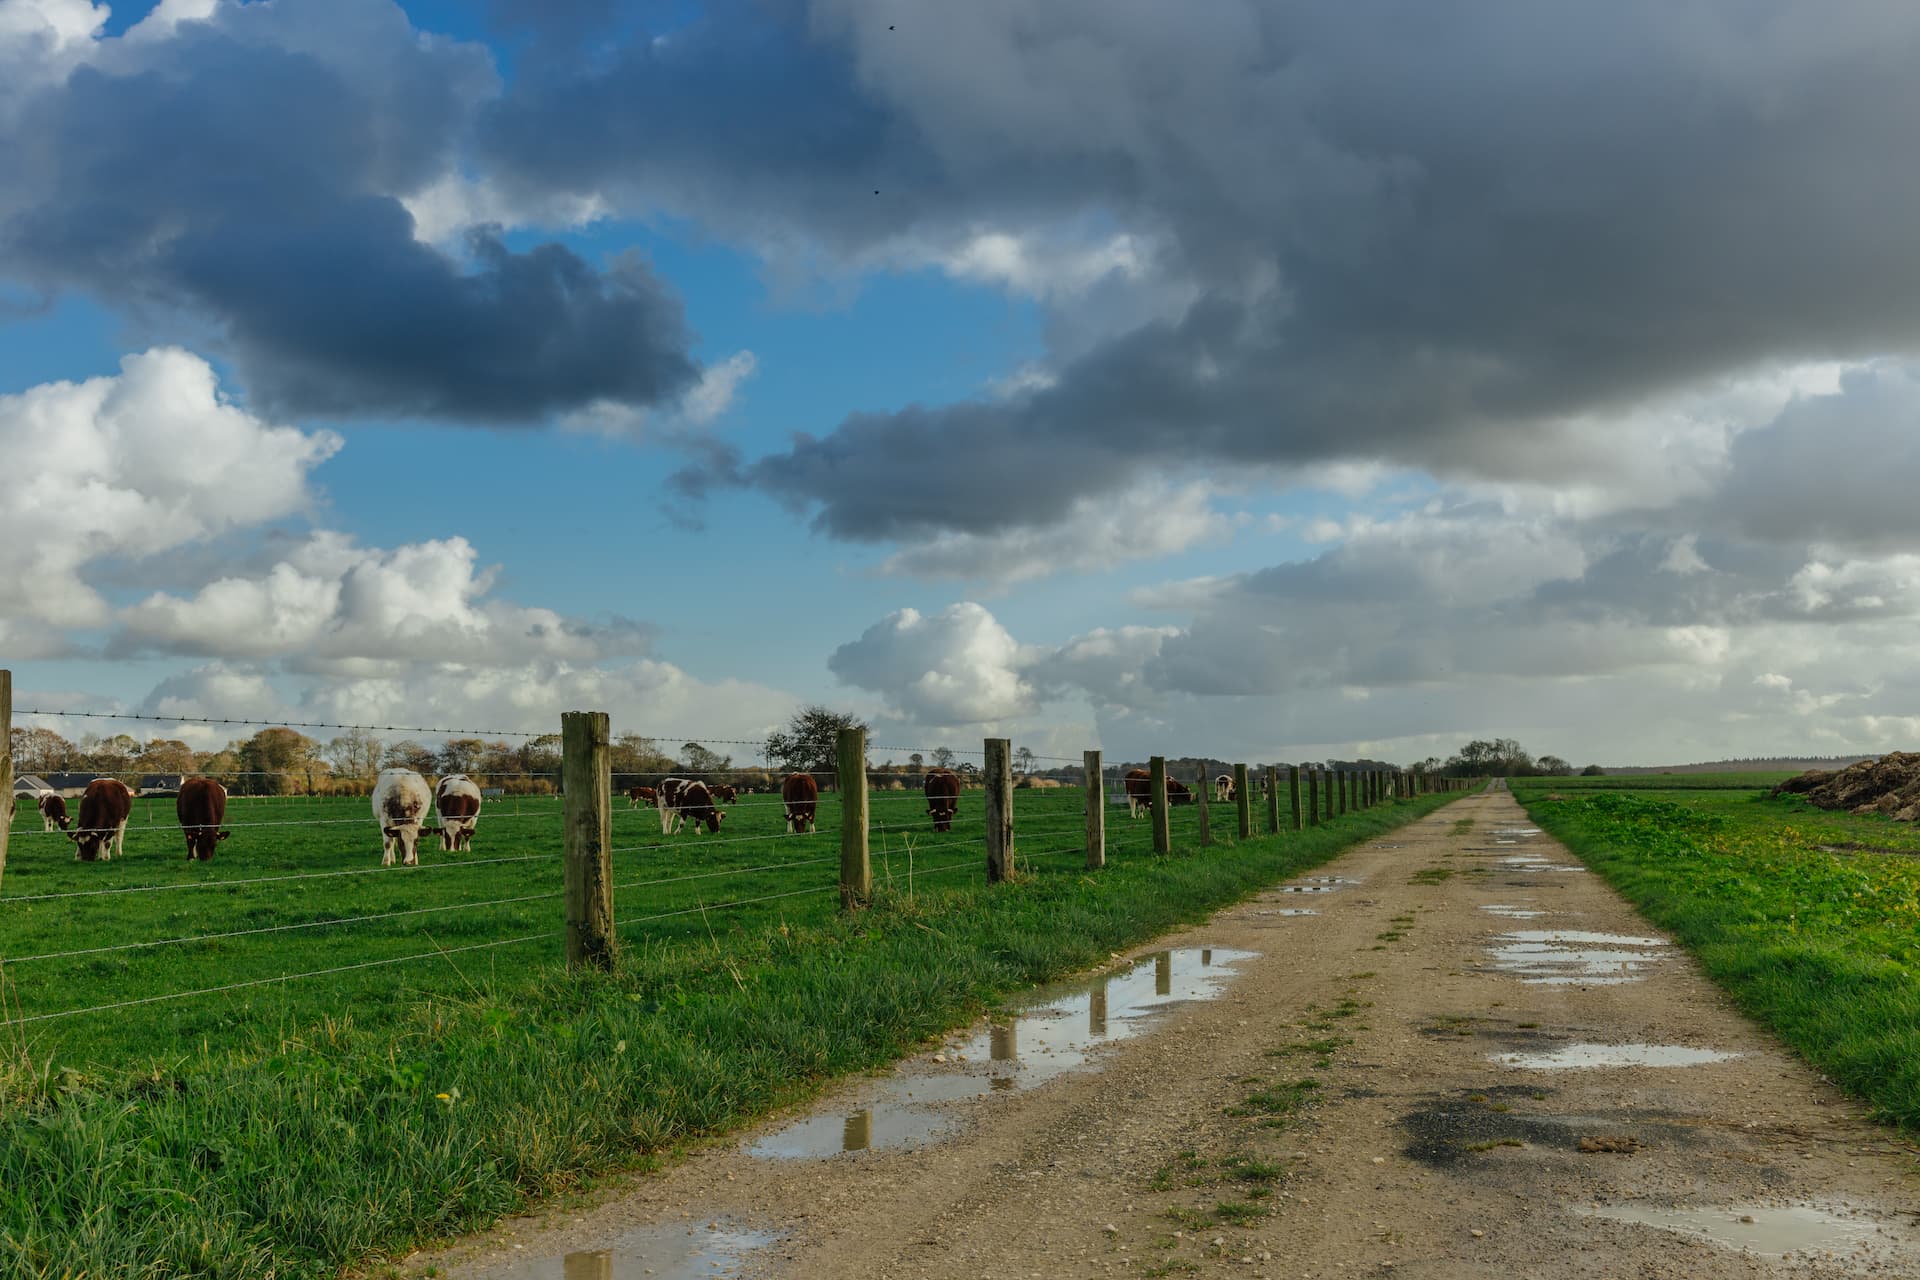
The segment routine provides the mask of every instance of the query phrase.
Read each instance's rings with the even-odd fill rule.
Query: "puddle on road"
[[[501,1268],[466,1274],[470,1280],[643,1280],[707,1280],[738,1275],[752,1254],[773,1244],[777,1238],[773,1233],[752,1229],[735,1222],[718,1219],[697,1227],[671,1226],[650,1227],[626,1233],[606,1248],[568,1253],[563,1257],[523,1258]]]
[[[1873,1241],[1877,1224],[1862,1216],[1845,1217],[1810,1204],[1779,1207],[1665,1208],[1628,1204],[1599,1206],[1573,1206],[1575,1213],[1658,1228],[1763,1257],[1784,1258],[1792,1254],[1853,1252]]]
[[[1033,1087],[1065,1073],[1088,1068],[1101,1047],[1147,1032],[1155,1015],[1179,1003],[1216,998],[1236,973],[1233,967],[1258,953],[1222,948],[1179,948],[1146,956],[1124,972],[1038,990],[979,1028],[962,1044],[947,1048],[911,1060],[895,1076],[872,1082],[852,1101],[787,1125],[752,1144],[749,1153],[762,1158],[815,1159],[852,1151],[908,1148],[939,1140],[963,1124],[967,1110],[949,1104],[978,1100],[993,1093]]]
[[[1688,1067],[1729,1060],[1741,1056],[1737,1053],[1677,1046],[1639,1043],[1613,1044],[1575,1043],[1547,1052],[1497,1054],[1489,1058],[1497,1064],[1509,1067],[1538,1070],[1628,1067]]]
[[[1530,985],[1617,985],[1640,980],[1643,971],[1663,959],[1667,944],[1663,940],[1622,935],[1586,934],[1575,931],[1520,931],[1499,935],[1487,949],[1493,969],[1519,976]]]
[[[1507,836],[1511,837],[1530,838],[1542,834],[1541,828],[1533,827],[1515,828],[1494,829],[1489,832],[1496,837]]]
[[[1317,916],[1321,914],[1318,910],[1307,908],[1281,908],[1269,910],[1260,910],[1253,913],[1259,916],[1280,916],[1287,917],[1310,916]]]
[[[1544,910],[1505,904],[1482,904],[1480,909],[1506,918],[1519,919],[1534,919],[1550,914]]]
[[[1327,893],[1334,892],[1341,888],[1358,886],[1364,882],[1353,878],[1335,876],[1300,877],[1297,881],[1277,887],[1276,891],[1282,893]]]

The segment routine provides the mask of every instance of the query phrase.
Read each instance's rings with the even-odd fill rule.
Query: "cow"
[[[816,830],[815,822],[819,790],[816,780],[808,773],[793,773],[783,779],[781,793],[784,804],[788,831],[793,834],[812,833]]]
[[[1151,785],[1151,773],[1146,769],[1131,769],[1124,775],[1123,784],[1129,807],[1130,817],[1137,818],[1144,813],[1150,814],[1152,808]],[[1166,781],[1169,808],[1194,803],[1194,797],[1188,786],[1169,776]]]
[[[109,860],[116,850],[124,855],[124,835],[131,809],[132,795],[126,785],[114,778],[98,778],[89,783],[80,801],[78,828],[66,832],[77,847],[76,859],[82,861]]]
[[[662,835],[670,834],[678,828],[678,823],[675,819],[675,806],[680,792],[691,784],[689,780],[675,777],[661,779],[656,792],[656,803],[660,813]]]
[[[709,789],[715,802],[729,804],[736,803],[738,794],[734,786],[726,784],[710,784]]]
[[[209,861],[213,858],[218,842],[229,838],[231,833],[220,829],[225,814],[227,793],[223,785],[208,777],[191,777],[182,783],[176,799],[176,815],[184,835],[188,858]]]
[[[469,850],[482,802],[481,790],[464,774],[447,775],[441,779],[435,792],[435,807],[440,819],[439,832],[445,853]]]
[[[379,773],[372,795],[372,811],[383,837],[383,866],[394,866],[397,851],[404,866],[418,865],[417,843],[421,828],[434,798],[423,777],[412,769],[390,768]]]
[[[67,807],[64,799],[55,792],[47,791],[38,795],[37,806],[42,817],[45,832],[66,831],[70,825]]]
[[[630,802],[630,809],[640,807],[644,805],[657,805],[657,795],[655,789],[647,786],[634,786],[627,790],[626,795]]]
[[[1235,799],[1235,781],[1233,776],[1229,774],[1221,774],[1214,780],[1215,790],[1215,798],[1220,801],[1231,801]]]
[[[953,770],[937,768],[926,773],[923,786],[927,802],[927,810],[935,832],[950,832],[958,809],[961,784],[959,777]]]
[[[711,788],[703,781],[671,780],[680,782],[670,800],[666,796],[663,782],[663,806],[670,804],[673,817],[673,831],[678,831],[687,819],[691,819],[697,833],[700,823],[705,823],[708,831],[717,833],[726,815],[715,803]]]

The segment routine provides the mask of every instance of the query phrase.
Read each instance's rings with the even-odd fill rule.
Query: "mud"
[[[1574,1043],[1550,1052],[1497,1054],[1492,1060],[1501,1066],[1532,1070],[1606,1069],[1628,1067],[1691,1067],[1726,1061],[1740,1055],[1722,1051],[1673,1045]]]
[[[1212,1000],[1168,1000],[1151,1014],[1155,1030],[1096,1046],[1097,1071],[1070,1066],[1028,1086],[923,1107],[955,1122],[935,1141],[879,1146],[880,1111],[860,1121],[865,1088],[921,1074],[918,1066],[832,1088],[816,1106],[695,1149],[663,1174],[617,1182],[587,1203],[513,1219],[486,1236],[407,1261],[404,1271],[462,1277],[614,1247],[635,1231],[697,1232],[719,1215],[772,1241],[736,1256],[740,1276],[770,1280],[971,1280],[981,1276],[1085,1279],[1146,1276],[1454,1279],[1480,1275],[1562,1280],[1741,1280],[1920,1275],[1920,1163],[1915,1151],[1743,1018],[1678,947],[1626,945],[1655,935],[1596,875],[1488,873],[1416,883],[1415,871],[1474,859],[1453,831],[1462,818],[1559,866],[1575,860],[1495,789],[1435,813],[1332,863],[1322,873],[1367,888],[1295,880],[1131,954],[1126,972],[1154,974],[1153,952],[1191,947],[1259,951]],[[1489,1058],[1564,1051],[1580,1045],[1698,1046],[1739,1056],[1688,1068],[1640,1065],[1530,1072]],[[1809,1206],[1870,1230],[1870,1238],[1802,1235],[1786,1255],[1720,1230],[1726,1219]],[[830,1145],[865,1142],[866,1149],[825,1159],[762,1158],[751,1149],[811,1118],[825,1124]],[[965,1061],[942,1077],[969,1082],[1009,1070],[973,1030],[927,1048]],[[1022,1023],[1011,1051],[1042,1073],[1084,1051],[1070,1045],[1045,1052]],[[1085,1024],[1091,1010],[1036,992],[1025,1016]],[[1550,911],[1558,928],[1501,936],[1511,918],[1483,908]],[[1317,890],[1314,919],[1275,919],[1304,890]],[[1672,1215],[1657,1222],[1596,1216],[1621,1208]],[[1522,947],[1510,969],[1490,963],[1489,948]]]

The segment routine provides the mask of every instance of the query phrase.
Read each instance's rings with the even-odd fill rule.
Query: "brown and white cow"
[[[184,835],[188,858],[209,861],[213,858],[218,842],[229,838],[231,832],[220,829],[225,814],[227,793],[223,785],[211,778],[193,777],[184,781],[176,798],[176,815]]]
[[[630,809],[640,807],[644,804],[649,806],[657,804],[657,796],[654,788],[645,786],[634,786],[627,790],[626,795],[630,802]]]
[[[404,866],[418,865],[417,843],[421,827],[432,803],[432,794],[422,776],[409,768],[384,769],[378,776],[372,796],[372,812],[381,830],[383,841],[382,866],[394,866],[397,851]]]
[[[960,777],[951,769],[935,768],[925,775],[923,789],[927,802],[927,810],[934,832],[950,832],[958,810],[961,785]]]
[[[1128,770],[1122,781],[1129,807],[1130,817],[1135,818],[1152,813],[1151,772],[1143,769]],[[1182,783],[1169,776],[1166,781],[1169,808],[1191,804],[1195,801],[1192,792]]]
[[[80,801],[78,827],[66,833],[77,846],[76,859],[84,861],[109,860],[116,851],[124,854],[124,835],[131,809],[132,795],[126,785],[114,778],[98,778],[89,783]]]
[[[717,807],[710,786],[703,781],[670,780],[680,783],[669,802],[665,793],[665,783],[662,788],[663,808],[670,803],[673,816],[673,831],[678,831],[690,818],[697,833],[700,823],[705,823],[708,831],[718,833],[726,813]]]
[[[716,803],[732,804],[737,802],[738,793],[735,787],[728,784],[714,783],[709,785],[709,789]]]
[[[71,826],[65,799],[51,790],[38,794],[37,806],[42,818],[45,832],[64,831]]]
[[[781,793],[784,804],[788,832],[793,834],[812,833],[816,830],[815,823],[819,791],[817,782],[810,773],[793,773],[783,779]]]
[[[656,790],[656,803],[660,813],[662,835],[670,834],[677,829],[679,825],[675,819],[675,806],[680,793],[685,788],[691,785],[688,779],[669,777],[661,780]]]
[[[1233,801],[1236,797],[1234,776],[1229,774],[1221,774],[1214,779],[1215,793],[1215,798],[1220,801]]]
[[[466,851],[471,844],[482,802],[481,790],[466,775],[456,774],[441,778],[435,793],[435,807],[440,819],[439,831],[444,852]]]

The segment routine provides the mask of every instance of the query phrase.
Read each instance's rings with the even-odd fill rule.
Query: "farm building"
[[[50,789],[46,781],[37,775],[29,774],[22,774],[15,778],[12,788],[14,794],[36,794]]]
[[[185,780],[185,774],[171,773],[173,774],[154,774],[144,775],[140,780],[137,793],[142,796],[158,796],[177,795]]]
[[[92,781],[112,775],[95,772],[59,772],[43,775],[47,789],[68,798],[75,798],[83,795],[87,787]]]

